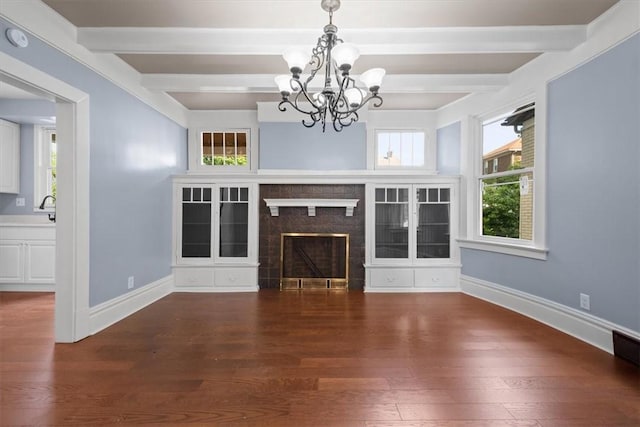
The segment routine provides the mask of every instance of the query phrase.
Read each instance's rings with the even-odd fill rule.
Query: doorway
[[[56,102],[57,136],[60,143],[57,155],[57,185],[58,195],[57,199],[55,301],[55,342],[76,342],[89,335],[89,154],[89,95],[43,72],[0,51],[0,81]]]

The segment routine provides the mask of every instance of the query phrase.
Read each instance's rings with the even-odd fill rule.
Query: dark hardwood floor
[[[110,424],[240,426],[504,426],[640,426],[640,372],[636,367],[557,331],[509,311],[462,294],[382,294],[268,291],[252,294],[173,294],[98,334],[75,344],[53,344],[53,294],[0,293],[0,420],[2,425],[106,425]]]

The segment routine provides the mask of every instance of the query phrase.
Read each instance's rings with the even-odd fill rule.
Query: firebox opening
[[[280,284],[280,289],[348,289],[349,267],[349,234],[321,233],[281,233]]]

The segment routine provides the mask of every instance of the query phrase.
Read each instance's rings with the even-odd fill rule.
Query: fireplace
[[[365,186],[361,184],[260,184],[259,265],[258,281],[261,289],[280,289],[281,271],[281,244],[282,234],[294,233],[344,234],[349,236],[348,267],[348,291],[360,290],[364,287],[365,235]],[[314,215],[310,216],[308,206],[297,206],[280,207],[278,216],[274,216],[265,199],[339,199],[343,200],[358,199],[357,205],[350,216],[344,207],[335,207],[318,205]]]
[[[349,235],[338,233],[281,233],[280,273],[280,289],[348,289],[349,275]]]

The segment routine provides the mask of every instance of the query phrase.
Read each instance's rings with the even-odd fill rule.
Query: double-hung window
[[[490,174],[486,172],[479,176],[478,180],[481,208],[481,220],[480,235],[487,237],[505,238],[531,242],[533,240],[534,216],[533,202],[534,198],[535,128],[535,103],[529,103],[482,123],[482,150],[483,158],[491,158],[494,164]]]
[[[497,114],[487,115],[477,120],[477,145],[471,150],[475,153],[470,164],[474,182],[469,191],[469,206],[475,206],[469,212],[467,239],[460,240],[460,247],[485,250],[546,260],[546,251],[544,239],[544,169],[544,152],[544,129],[546,125],[544,108],[539,106],[537,111],[535,102],[529,101],[506,108]]]

